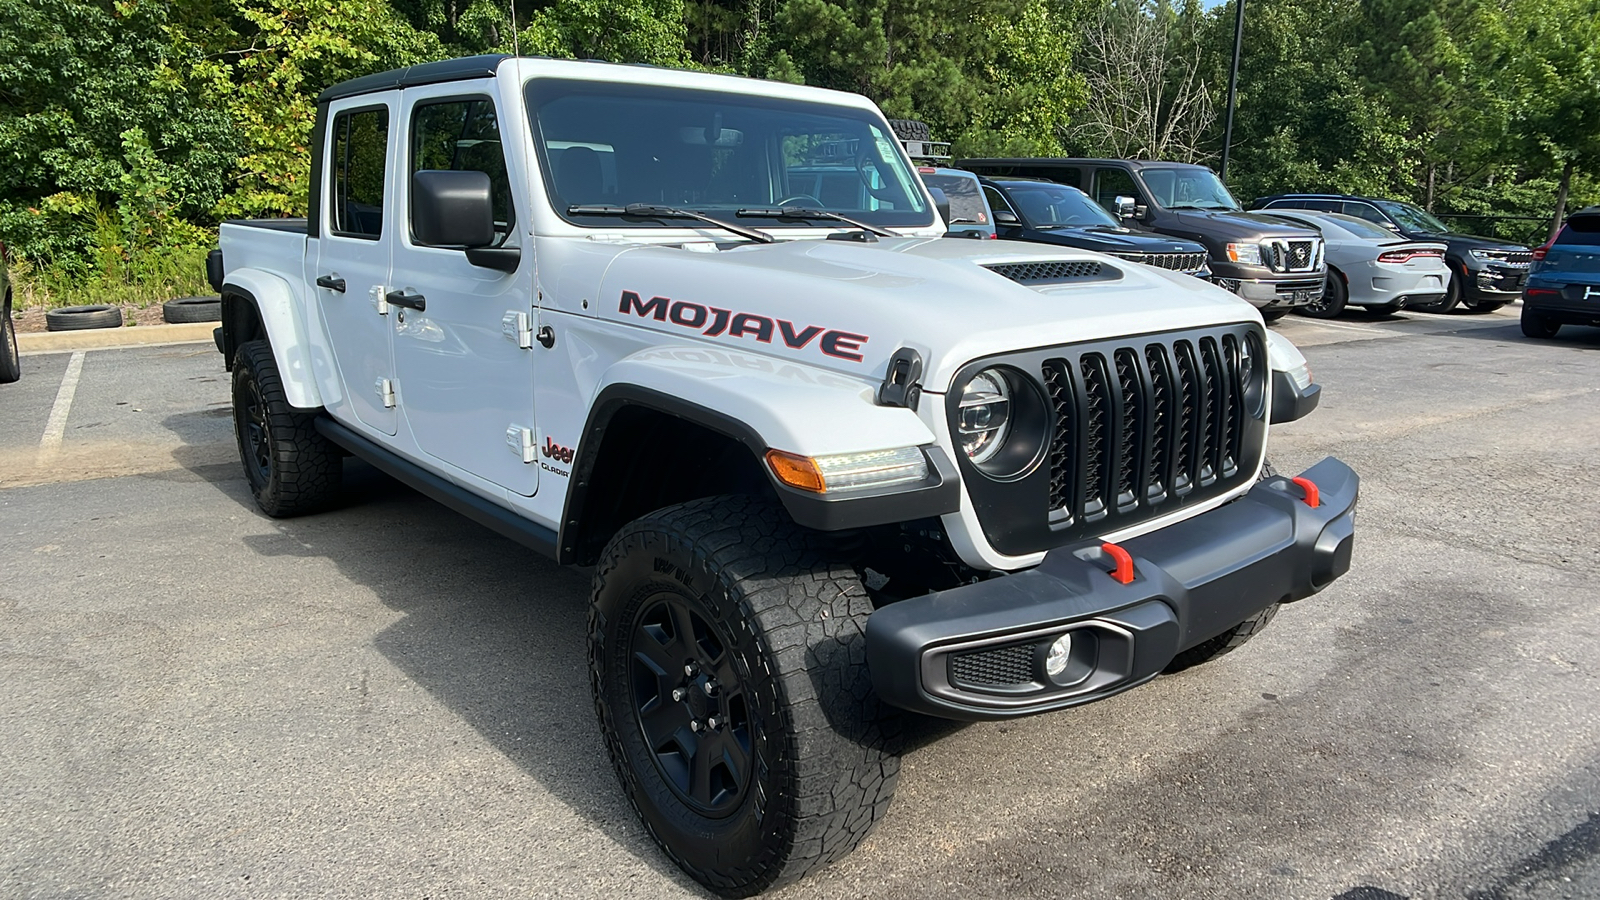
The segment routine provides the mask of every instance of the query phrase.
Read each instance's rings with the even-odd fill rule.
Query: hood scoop
[[[984,266],[988,270],[1014,281],[1028,286],[1117,280],[1122,277],[1121,269],[1090,259],[1018,263],[997,263]]]

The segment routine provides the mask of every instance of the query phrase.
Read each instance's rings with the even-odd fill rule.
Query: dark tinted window
[[[1344,206],[1343,201],[1327,199],[1309,199],[1301,201],[1296,201],[1296,205],[1300,208],[1317,211],[1337,213],[1342,213]]]
[[[1131,196],[1139,203],[1145,203],[1130,174],[1120,169],[1101,169],[1097,171],[1093,197],[1096,202],[1115,216],[1116,210],[1116,196]]]
[[[1369,203],[1348,201],[1343,204],[1342,213],[1382,225],[1388,224],[1388,220],[1386,216]]]
[[[997,212],[1002,210],[1014,213],[1010,205],[1003,196],[995,188],[985,186],[983,189],[984,194],[989,203],[991,208]]]
[[[921,175],[928,188],[936,188],[944,192],[950,203],[951,220],[947,225],[968,224],[990,224],[988,209],[984,201],[976,177],[942,174],[925,174]]]
[[[489,98],[476,98],[419,104],[414,113],[411,134],[410,171],[436,170],[481,171],[491,178],[496,228],[503,239],[516,220],[496,112]]]
[[[1586,215],[1571,217],[1555,238],[1554,244],[1600,245],[1600,215]]]
[[[375,239],[381,236],[384,191],[386,180],[386,157],[389,125],[387,107],[343,112],[335,116],[331,129],[332,216],[331,231],[335,234]]]
[[[1081,169],[1077,167],[1018,166],[1013,174],[1024,177],[1032,177],[1045,179],[1075,187],[1081,187],[1083,183]]]
[[[1014,206],[1033,228],[1100,226],[1116,227],[1118,223],[1114,217],[1092,202],[1082,191],[1062,185],[1041,182],[1037,183],[1011,183],[1006,186],[1007,193]]]

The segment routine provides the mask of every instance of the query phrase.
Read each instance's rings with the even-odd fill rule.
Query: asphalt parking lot
[[[0,896],[27,897],[704,897],[655,850],[618,791],[594,723],[582,647],[587,573],[557,567],[350,461],[345,506],[318,516],[275,522],[255,512],[234,456],[226,374],[209,344],[24,356],[24,380],[0,389]],[[1086,708],[1022,721],[944,729],[907,755],[896,801],[884,823],[852,857],[774,897],[1478,898],[1600,897],[1600,457],[1600,329],[1570,329],[1552,343],[1523,340],[1513,307],[1494,314],[1284,321],[1277,327],[1303,348],[1326,395],[1314,416],[1274,431],[1271,455],[1279,470],[1298,471],[1332,453],[1364,476],[1354,570],[1321,595],[1284,609],[1268,630],[1234,655]]]

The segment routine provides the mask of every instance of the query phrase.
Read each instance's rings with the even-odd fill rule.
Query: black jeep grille
[[[1207,264],[1207,255],[1203,253],[1128,253],[1126,254],[1114,254],[1119,258],[1160,268],[1188,273],[1197,272]]]
[[[1019,373],[1035,372],[1049,425],[1037,470],[996,479],[968,465],[965,478],[985,531],[997,549],[1010,553],[1030,552],[1121,529],[1231,491],[1249,479],[1261,455],[1265,432],[1264,409],[1245,410],[1246,375],[1241,368],[1241,349],[1248,340],[1258,359],[1264,359],[1264,344],[1255,326],[1239,325],[1045,350],[975,363],[963,370],[965,378],[986,366],[1001,364]]]
[[[965,687],[1003,687],[1029,684],[1034,681],[1033,659],[1035,650],[1032,645],[1024,644],[998,649],[954,654],[950,660],[950,676],[953,684]]]
[[[1044,284],[1086,280],[1113,280],[1120,277],[1120,272],[1097,261],[1088,260],[1020,263],[999,263],[985,266],[991,271],[1022,284]]]

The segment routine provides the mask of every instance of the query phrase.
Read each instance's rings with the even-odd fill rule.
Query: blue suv
[[[1600,326],[1600,206],[1592,206],[1572,214],[1553,240],[1533,252],[1533,261],[1522,295],[1521,330],[1530,338],[1552,339],[1563,324]]]

